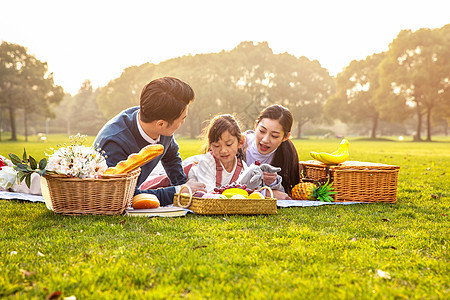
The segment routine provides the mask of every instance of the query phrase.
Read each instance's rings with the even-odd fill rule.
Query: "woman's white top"
[[[209,152],[204,154],[195,156],[198,158],[198,164],[193,166],[190,170],[188,176],[188,180],[193,180],[204,183],[206,187],[207,192],[212,192],[216,186],[216,163],[214,158],[212,154]],[[229,184],[233,176],[237,166],[237,159],[235,159],[235,163],[233,168],[231,172],[226,171],[222,164],[223,169],[222,174],[222,186]],[[247,168],[247,164],[242,160],[243,167],[241,173]],[[222,163],[219,161],[220,165]]]

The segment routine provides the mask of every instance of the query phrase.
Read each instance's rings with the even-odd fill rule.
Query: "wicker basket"
[[[45,179],[48,190],[43,183],[42,186],[43,194],[50,198],[51,207],[55,213],[70,215],[92,214],[95,215],[111,215],[122,214],[124,210],[130,207],[132,198],[134,194],[137,181],[140,174],[140,167],[126,174],[112,175],[104,176],[98,179],[90,178],[83,179],[64,176],[65,175],[45,175]]]
[[[334,202],[348,202],[352,201],[373,202],[395,203],[396,201],[399,166],[376,163],[353,161],[348,161],[341,164],[328,166],[316,160],[300,161],[300,177],[324,182],[329,179],[333,184],[334,189],[337,193],[333,195]]]
[[[186,185],[181,188],[179,193],[174,195],[174,206],[177,206],[190,209],[191,210],[198,214],[205,215],[241,214],[242,215],[271,214],[277,214],[277,200],[273,198],[273,191],[268,187],[264,187],[259,190],[265,189],[269,190],[271,197],[265,197],[265,199],[220,199],[200,198],[192,196],[192,190]],[[180,193],[186,188],[189,190],[189,194]]]

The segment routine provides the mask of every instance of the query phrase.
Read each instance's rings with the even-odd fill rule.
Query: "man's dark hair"
[[[195,95],[193,89],[186,83],[177,78],[169,77],[163,77],[151,81],[142,90],[140,98],[140,118],[142,122],[149,123],[158,120],[164,120],[171,124],[175,120],[180,117],[185,108],[193,101]]]

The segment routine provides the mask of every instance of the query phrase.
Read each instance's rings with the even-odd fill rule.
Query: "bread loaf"
[[[110,175],[127,173],[145,164],[153,159],[159,155],[163,153],[164,146],[160,144],[156,144],[152,145],[149,145],[143,148],[137,153],[130,154],[126,161],[120,161],[115,167],[111,167],[106,170],[104,174],[106,175]]]
[[[132,205],[134,209],[144,209],[157,208],[161,205],[158,199],[155,195],[151,194],[142,193],[137,195],[133,197],[132,201]]]

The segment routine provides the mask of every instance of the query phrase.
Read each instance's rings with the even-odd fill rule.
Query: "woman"
[[[299,161],[297,151],[290,139],[290,134],[293,122],[293,118],[291,112],[286,108],[280,105],[271,105],[261,112],[255,123],[255,131],[245,131],[246,141],[244,148],[245,158],[247,165],[257,162],[261,163],[266,163],[276,167],[280,167],[282,171],[278,172],[282,179],[281,183],[284,188],[284,192],[280,191],[274,191],[274,197],[277,199],[290,199],[290,194],[293,186],[300,181],[299,170]],[[277,179],[277,173],[264,173],[264,183],[269,186],[273,185]]]

